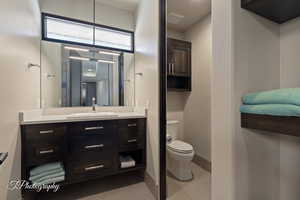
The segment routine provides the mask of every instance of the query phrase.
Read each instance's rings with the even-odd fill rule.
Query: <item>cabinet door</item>
[[[173,73],[176,75],[182,75],[189,76],[190,72],[189,73],[190,69],[189,57],[190,53],[188,49],[180,48],[177,48],[173,49],[173,60],[174,66]]]
[[[168,40],[169,43],[168,46],[168,70],[167,70],[169,75],[180,76],[184,76],[189,77],[191,74],[191,43],[188,42],[171,39]]]

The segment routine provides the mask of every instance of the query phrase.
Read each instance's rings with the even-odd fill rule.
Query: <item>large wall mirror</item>
[[[41,99],[43,108],[68,107],[93,106],[94,100],[98,106],[134,106],[135,102],[135,71],[134,42],[135,12],[138,0],[133,0],[131,5],[127,2],[125,8],[121,0],[40,0],[40,6],[43,14],[42,18],[42,22],[41,59]]]

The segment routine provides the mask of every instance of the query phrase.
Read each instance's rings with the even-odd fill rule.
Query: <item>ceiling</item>
[[[112,6],[113,7],[114,7],[127,10],[130,11],[135,11],[137,7],[140,0],[96,0],[97,2]]]
[[[168,24],[168,28],[181,32],[185,32],[189,27],[197,22],[202,18],[209,14],[211,11],[211,0],[168,0],[167,10]],[[176,24],[173,23],[176,22]]]

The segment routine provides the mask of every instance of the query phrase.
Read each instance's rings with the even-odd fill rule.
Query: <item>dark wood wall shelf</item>
[[[277,116],[265,115],[251,114],[241,113],[241,126],[242,128],[246,128],[260,130],[272,132],[280,134],[295,136],[296,136],[300,137],[300,117],[293,117]]]
[[[298,0],[241,0],[241,7],[245,9],[253,12],[259,15],[269,19],[277,23],[281,24],[295,18],[300,16],[300,1]]]

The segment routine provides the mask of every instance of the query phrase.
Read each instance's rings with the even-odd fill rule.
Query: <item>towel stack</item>
[[[33,183],[31,184],[40,185],[44,185],[61,182],[65,180],[65,172],[63,166],[60,162],[54,162],[56,163],[51,163],[43,165],[33,168],[30,172],[30,176],[29,180]]]
[[[300,116],[300,88],[287,88],[285,89],[281,89],[262,92],[248,94],[243,97],[243,104],[240,109],[241,113],[258,114],[264,115],[283,116]]]
[[[133,157],[127,156],[120,156],[120,161],[122,170],[124,168],[128,168],[135,167],[136,164],[134,159],[131,158]]]

